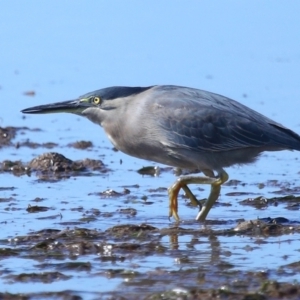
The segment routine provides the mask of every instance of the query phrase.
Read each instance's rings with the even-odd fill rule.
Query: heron
[[[253,163],[263,151],[300,150],[300,136],[291,130],[238,102],[221,95],[206,91],[193,88],[170,85],[154,85],[146,87],[136,87],[116,86],[100,89],[83,95],[73,100],[37,106],[22,110],[23,113],[34,114],[57,113],[61,112],[71,113],[85,117],[94,123],[100,125],[115,148],[131,156],[182,169],[194,170],[205,175],[181,175],[169,188],[169,217],[173,217],[179,222],[178,207],[178,194],[182,188],[193,205],[199,207],[199,211],[196,217],[197,221],[205,221],[210,210],[218,198],[221,190],[221,185],[227,181],[229,177],[224,168],[232,166]],[[211,186],[209,195],[203,206],[189,188],[189,184],[207,184]]]

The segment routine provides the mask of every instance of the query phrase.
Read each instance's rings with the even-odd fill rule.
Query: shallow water
[[[127,156],[113,150],[102,129],[80,117],[66,114],[48,115],[21,115],[20,110],[31,106],[70,99],[98,88],[117,85],[145,86],[156,84],[178,84],[212,91],[233,98],[300,133],[299,108],[300,43],[298,37],[299,20],[298,3],[294,2],[288,6],[282,1],[270,4],[257,1],[242,4],[235,2],[219,3],[217,8],[209,1],[194,1],[188,6],[175,0],[170,7],[168,0],[160,5],[118,2],[118,6],[95,1],[84,7],[78,2],[63,2],[56,6],[27,1],[22,4],[10,1],[1,7],[2,49],[0,89],[1,105],[0,128],[10,126],[19,128],[11,144],[1,147],[0,172],[1,231],[0,238],[0,298],[17,299],[22,292],[27,299],[165,299],[242,299],[252,296],[256,299],[299,299],[299,231],[300,164],[299,153],[286,151],[263,154],[255,164],[227,168],[230,179],[222,188],[220,198],[211,211],[205,224],[199,224],[194,220],[198,209],[191,206],[181,193],[179,200],[180,224],[168,219],[168,204],[167,189],[176,178],[172,169],[159,164],[160,176],[140,175],[137,170],[156,164]],[[3,171],[3,161],[8,160],[27,166],[31,160],[47,152],[57,152],[74,161],[88,158],[103,161],[103,169],[60,174],[52,173],[48,177],[38,172],[21,172]],[[208,196],[209,187],[196,185],[191,187],[199,200]],[[93,145],[86,149],[77,149],[69,144],[87,140]]]
[[[145,166],[156,165],[114,152],[108,142],[93,140],[93,147],[83,150],[74,149],[67,144],[83,138],[80,134],[76,139],[73,131],[61,131],[59,139],[54,133],[59,120],[51,125],[51,130],[35,131],[24,129],[19,130],[12,146],[1,148],[3,156],[11,160],[21,159],[26,164],[35,156],[49,151],[62,153],[70,159],[82,159],[87,157],[104,161],[106,171],[92,171],[59,177],[55,176],[43,177],[34,172],[30,175],[17,176],[10,172],[0,172],[2,209],[1,248],[10,250],[2,260],[0,289],[12,293],[41,293],[71,290],[89,300],[100,295],[107,297],[119,297],[125,289],[130,297],[178,288],[192,289],[197,288],[199,272],[204,276],[202,288],[207,289],[228,285],[230,290],[235,292],[237,288],[232,286],[232,280],[244,281],[247,273],[263,273],[266,281],[299,282],[299,273],[289,269],[288,264],[298,262],[299,252],[299,207],[296,201],[285,201],[283,197],[288,195],[299,196],[298,174],[300,167],[296,152],[265,153],[255,165],[232,168],[228,169],[231,181],[223,187],[219,200],[210,213],[206,224],[200,224],[194,221],[198,209],[189,206],[187,200],[180,196],[179,205],[180,225],[168,219],[168,201],[166,188],[176,179],[172,170],[161,165],[161,174],[156,177],[138,174],[138,170]],[[260,226],[248,233],[231,231],[243,220],[285,217],[288,224],[281,224],[285,229],[278,229],[274,232],[261,230]],[[137,236],[129,228],[129,234],[114,234],[107,232],[117,225],[131,225],[149,224],[156,230],[143,236],[143,229]],[[26,140],[37,143],[55,142],[59,145],[49,150],[41,147],[34,149],[23,146],[15,148],[16,143],[22,144]],[[99,236],[90,237],[86,234],[60,238],[60,232],[66,230],[72,232],[76,229],[95,230]],[[191,188],[199,199],[205,198],[209,192],[208,187],[196,185]],[[224,276],[230,269],[229,282],[215,278]],[[57,230],[54,235],[44,233],[45,229]],[[41,274],[54,271],[59,272],[43,278]],[[29,206],[34,211],[35,206],[44,208],[30,214]],[[79,246],[80,243],[92,243],[94,247],[88,246]],[[254,284],[254,290],[259,290],[259,281]],[[79,266],[67,265],[78,261]],[[39,243],[47,244],[40,249]],[[29,116],[30,122],[36,116]],[[244,288],[244,293],[251,290]]]

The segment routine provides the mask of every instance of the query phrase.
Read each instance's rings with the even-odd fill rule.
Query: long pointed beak
[[[57,113],[63,112],[79,114],[85,109],[90,106],[87,102],[78,100],[70,100],[68,101],[60,102],[49,104],[37,106],[32,107],[21,110],[22,113],[35,114]]]

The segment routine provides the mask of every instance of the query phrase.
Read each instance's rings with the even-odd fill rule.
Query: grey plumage
[[[137,157],[177,167],[202,171],[206,175],[212,178],[209,182],[212,186],[219,186],[229,178],[223,168],[236,164],[244,164],[253,162],[262,151],[300,150],[300,139],[299,135],[280,124],[229,98],[202,90],[169,85],[169,86],[131,87],[113,87],[102,89],[83,95],[76,100],[39,106],[23,110],[24,113],[70,112],[84,116],[103,127],[108,137],[115,147],[127,154]],[[179,187],[187,191],[187,183],[208,183],[204,179],[184,181],[184,177]],[[210,208],[204,208],[205,212],[197,218],[204,220]],[[171,215],[178,216],[173,205]],[[214,176],[214,170],[218,173],[219,182]],[[209,206],[211,207],[214,201],[210,199]],[[197,200],[195,198],[191,201],[196,204]],[[174,203],[174,199],[169,201]]]

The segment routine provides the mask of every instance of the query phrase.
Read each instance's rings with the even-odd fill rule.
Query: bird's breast
[[[115,148],[119,149],[118,144],[116,140],[113,136],[114,135],[112,135],[108,133],[107,132],[107,136],[109,140],[113,145]]]

